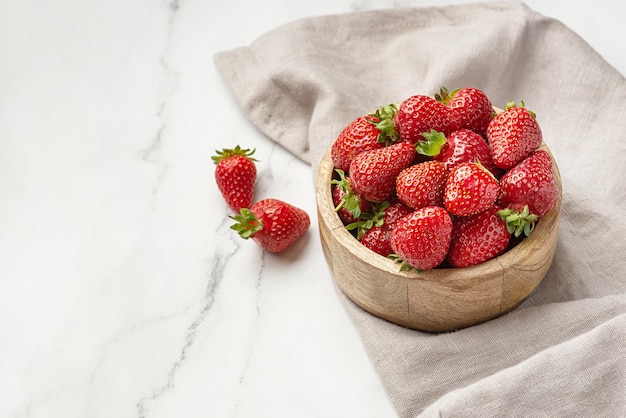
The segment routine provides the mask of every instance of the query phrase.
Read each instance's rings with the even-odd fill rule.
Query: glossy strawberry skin
[[[400,201],[393,201],[390,205],[385,211],[383,219],[383,227],[391,231],[395,226],[398,220],[407,215],[413,212],[413,209]]]
[[[475,215],[468,217],[462,217],[455,219],[450,247],[447,258],[448,263],[453,267],[466,267],[484,262],[496,257],[505,251],[510,243],[511,235],[507,229],[505,220],[504,222],[498,213],[501,207],[493,206],[488,209]]]
[[[362,152],[381,148],[385,146],[384,142],[379,142],[378,138],[380,133],[372,122],[377,122],[380,120],[370,115],[366,115],[357,118],[344,128],[332,144],[331,149],[331,157],[334,167],[348,172],[350,164],[354,157]]]
[[[479,134],[484,137],[486,137],[487,128],[493,116],[494,111],[491,103],[488,97],[482,90],[471,87],[466,87],[455,91],[447,104],[458,124],[459,129],[463,128],[471,130]]]
[[[361,244],[380,255],[386,257],[394,252],[391,246],[390,237],[391,231],[381,226],[375,226],[365,231],[360,240]]]
[[[219,190],[229,207],[235,212],[239,212],[241,208],[249,208],[253,200],[257,173],[255,161],[251,156],[255,150],[242,149],[238,146],[232,149],[224,149],[220,151],[216,151],[218,155],[211,157],[216,165],[214,176]]]
[[[452,169],[448,177],[444,194],[444,205],[451,214],[459,216],[470,216],[485,210],[494,204],[500,193],[500,188],[498,182],[490,172],[478,164],[474,163],[462,163]]]
[[[457,124],[453,118],[448,107],[429,96],[419,95],[415,95],[408,98],[401,103],[398,109],[398,113],[396,119],[401,140],[410,142],[414,144],[421,139],[421,133],[430,131],[431,129],[448,134],[457,129]]]
[[[396,179],[396,193],[399,199],[408,206],[414,209],[429,206],[443,206],[443,198],[448,172],[444,164],[438,161],[428,161],[421,163],[409,166],[399,173]]]
[[[350,165],[349,172],[353,191],[369,201],[374,202],[381,202],[388,199],[394,195],[396,178],[400,172],[411,164],[415,156],[415,151],[411,143],[405,142],[401,142],[380,149],[364,152],[356,156]]]
[[[530,213],[542,217],[556,205],[558,198],[558,191],[554,176],[552,160],[549,154],[544,150],[538,150],[516,166],[503,175],[500,181],[501,190],[500,203],[503,207],[507,207],[520,212],[524,206],[528,205]]]
[[[487,130],[487,138],[492,151],[492,158],[495,165],[503,170],[507,170],[513,167],[526,158],[538,148],[542,142],[542,132],[540,127],[533,114],[522,106],[515,106],[505,110],[493,118],[490,123]]]
[[[263,249],[273,253],[282,252],[288,248],[307,231],[310,225],[309,215],[303,210],[286,202],[277,199],[267,198],[259,201],[252,205],[249,210],[243,209],[240,214],[231,218],[238,222],[230,227],[237,231],[244,238],[250,238]]]
[[[459,129],[447,136],[447,144],[443,146],[439,154],[435,156],[435,160],[442,162],[448,170],[462,163],[469,162],[479,162],[497,177],[501,173],[493,163],[489,146],[485,139],[477,133],[468,129]]]
[[[398,220],[391,234],[391,243],[394,253],[410,266],[418,270],[427,270],[436,267],[445,260],[450,244],[453,225],[450,215],[443,207],[431,206],[418,209]]]

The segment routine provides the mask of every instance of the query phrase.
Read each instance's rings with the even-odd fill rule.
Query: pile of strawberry
[[[558,194],[551,156],[541,148],[542,132],[535,115],[521,104],[511,102],[497,115],[486,93],[476,88],[466,87],[450,91],[444,88],[435,96],[413,95],[397,106],[392,104],[380,108],[374,113],[359,117],[347,125],[332,144],[331,153],[335,174],[332,181],[333,199],[337,212],[344,224],[364,246],[382,255],[401,261],[403,269],[427,270],[437,267],[465,267],[484,262],[501,254],[531,233],[537,221],[556,205]]]
[[[253,156],[255,150],[243,149],[238,145],[234,148],[227,148],[220,150],[216,150],[216,155],[212,156],[212,160],[216,164],[215,179],[218,187],[227,204],[237,214],[229,217],[236,222],[230,227],[245,239],[251,239],[262,248],[270,252],[277,253],[286,250],[306,232],[310,225],[310,217],[305,211],[288,203],[278,199],[269,198],[260,200],[253,204],[255,186],[257,175],[256,160]]]

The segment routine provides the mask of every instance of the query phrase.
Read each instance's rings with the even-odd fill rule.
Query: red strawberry
[[[249,209],[241,209],[240,214],[230,217],[237,222],[230,227],[239,233],[242,238],[246,239],[251,238],[262,248],[270,252],[275,253],[283,251],[290,247],[296,240],[306,232],[310,225],[310,219],[307,213],[301,209],[283,201],[269,198],[257,202]]]
[[[509,244],[511,235],[507,229],[506,223],[497,212],[501,209],[497,206],[493,206],[482,212],[472,216],[459,218],[455,223],[453,229],[451,243],[447,258],[449,264],[453,267],[466,267],[484,262],[493,258],[499,255],[506,250]]]
[[[228,149],[216,150],[217,155],[211,157],[216,165],[215,178],[219,189],[229,207],[237,213],[242,208],[248,208],[252,202],[254,193],[254,188],[257,172],[255,164],[255,160],[252,156],[256,150],[242,149],[238,145],[233,149]]]
[[[393,253],[390,240],[391,232],[399,219],[411,213],[414,210],[399,201],[395,201],[387,207],[383,201],[382,218],[380,220],[380,213],[375,214],[373,218],[371,228],[359,231],[360,238],[360,242],[365,246],[385,257]],[[365,221],[366,224],[370,221]]]
[[[350,163],[355,156],[364,151],[381,148],[398,140],[399,136],[395,128],[394,118],[395,118],[397,111],[396,105],[392,104],[378,109],[375,113],[359,117],[346,126],[332,144],[331,149],[331,158],[335,168],[348,172]]]
[[[371,122],[376,120],[367,114],[356,119],[346,126],[332,144],[331,149],[331,157],[335,167],[344,171],[348,171],[349,165],[353,158],[361,152],[384,147],[384,143],[378,141],[378,130]]]
[[[350,180],[341,169],[335,169],[340,179],[334,179],[330,181],[334,186],[332,195],[335,208],[344,225],[350,224],[356,222],[361,218],[363,214],[372,215],[372,204],[355,193],[351,189]]]
[[[412,208],[399,201],[395,201],[390,204],[390,206],[384,210],[383,224],[382,226],[387,229],[390,230],[394,228],[398,220],[407,215],[413,212]]]
[[[415,151],[412,145],[407,142],[402,142],[379,149],[363,152],[355,157],[350,165],[349,171],[351,182],[352,190],[367,200],[374,202],[381,202],[390,198],[395,192],[395,182],[396,178],[400,172],[411,164],[415,156]]]
[[[526,227],[527,235],[531,232],[535,221],[552,209],[556,205],[558,198],[558,189],[555,181],[551,156],[544,150],[538,150],[502,176],[500,183],[501,189],[500,204],[510,210],[503,214],[508,218],[509,227],[518,237]]]
[[[446,136],[442,133],[433,130],[427,133],[422,134],[424,139],[417,142],[416,147],[417,153],[430,156],[434,159],[443,163],[448,170],[461,163],[468,162],[479,162],[497,177],[501,172],[493,163],[489,146],[485,139],[480,135],[475,132],[468,129],[459,129]]]
[[[454,90],[450,92],[444,87],[442,87],[439,94],[435,95],[436,99],[449,107],[454,118],[458,123],[458,129],[464,128],[469,129],[483,136],[486,136],[487,128],[493,116],[494,111],[491,102],[485,93],[477,88],[467,87]]]
[[[416,95],[408,98],[401,103],[398,110],[396,121],[401,140],[415,143],[421,139],[422,132],[428,132],[432,129],[449,134],[456,129],[456,122],[453,118],[449,108],[432,97],[421,95]]]
[[[525,108],[523,102],[521,106],[517,106],[514,102],[509,102],[502,113],[499,114],[492,119],[487,130],[487,138],[492,151],[492,158],[495,165],[501,169],[508,170],[526,158],[540,146],[542,142],[542,132],[533,112],[531,112]]]
[[[381,226],[375,226],[365,231],[360,239],[361,244],[380,255],[386,257],[393,253],[393,250],[391,246],[390,237],[391,232]]]
[[[410,207],[416,209],[428,206],[443,206],[443,197],[448,171],[443,163],[436,161],[428,161],[410,166],[401,171],[396,180],[396,194],[401,201]]]
[[[462,216],[470,216],[483,211],[492,206],[498,197],[500,192],[498,182],[492,174],[479,163],[462,163],[452,169],[447,180],[444,196],[444,202],[445,206],[451,214]]]
[[[419,270],[425,270],[433,268],[443,262],[446,257],[450,244],[453,225],[450,215],[443,207],[431,206],[418,209],[398,220],[391,234],[391,244],[395,255],[407,265]]]

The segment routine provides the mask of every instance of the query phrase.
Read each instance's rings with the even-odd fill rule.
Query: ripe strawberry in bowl
[[[441,87],[440,92],[435,95],[436,100],[448,106],[456,125],[460,129],[468,129],[482,136],[486,136],[488,126],[495,113],[489,97],[481,90],[473,87],[465,87],[456,89],[450,92],[445,87]]]
[[[363,152],[382,148],[399,140],[399,134],[396,130],[394,120],[397,114],[397,109],[395,105],[391,104],[380,108],[376,112],[358,117],[346,126],[340,133],[333,143],[331,150],[331,157],[336,168],[345,172],[349,170],[350,163],[359,154]]]
[[[479,264],[494,258],[506,250],[511,239],[511,235],[507,227],[506,222],[499,213],[500,207],[495,205],[486,210],[474,215],[458,219],[453,228],[450,247],[447,257],[448,263],[453,267],[466,267]]]
[[[465,128],[457,130],[446,136],[442,132],[438,132],[434,130],[422,134],[423,139],[419,140],[416,144],[416,151],[420,154],[431,157],[435,160],[441,162],[449,170],[462,163],[471,162],[479,162],[495,176],[499,177],[501,172],[492,161],[491,150],[486,140],[480,135],[474,131]]]
[[[546,149],[540,149],[534,153],[507,172],[500,180],[501,190],[500,203],[504,208],[501,212],[501,216],[506,220],[509,231],[519,237],[523,231],[526,236],[530,235],[537,221],[544,215],[554,208],[559,198],[558,186],[554,175],[554,168],[551,156]]]
[[[537,122],[535,113],[525,108],[524,104],[518,105],[513,102],[509,102],[501,112],[491,120],[487,130],[487,136],[492,152],[492,160],[497,167],[506,170],[511,168],[526,158],[532,153],[539,148],[543,140],[543,136],[539,123]]]

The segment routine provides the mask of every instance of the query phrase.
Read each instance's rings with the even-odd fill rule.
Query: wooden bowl
[[[512,310],[522,303],[542,281],[552,262],[556,248],[562,196],[562,185],[558,168],[553,158],[554,172],[559,194],[556,206],[539,220],[530,236],[524,239],[514,247],[498,257],[480,264],[464,268],[438,268],[421,272],[413,271],[400,271],[399,264],[368,249],[346,230],[334,208],[330,182],[333,176],[334,168],[329,148],[318,169],[316,181],[316,191],[319,231],[325,257],[339,288],[354,302],[369,313],[399,325],[427,332],[440,332],[451,331],[474,325],[500,316]],[[550,152],[544,143],[541,148]]]

